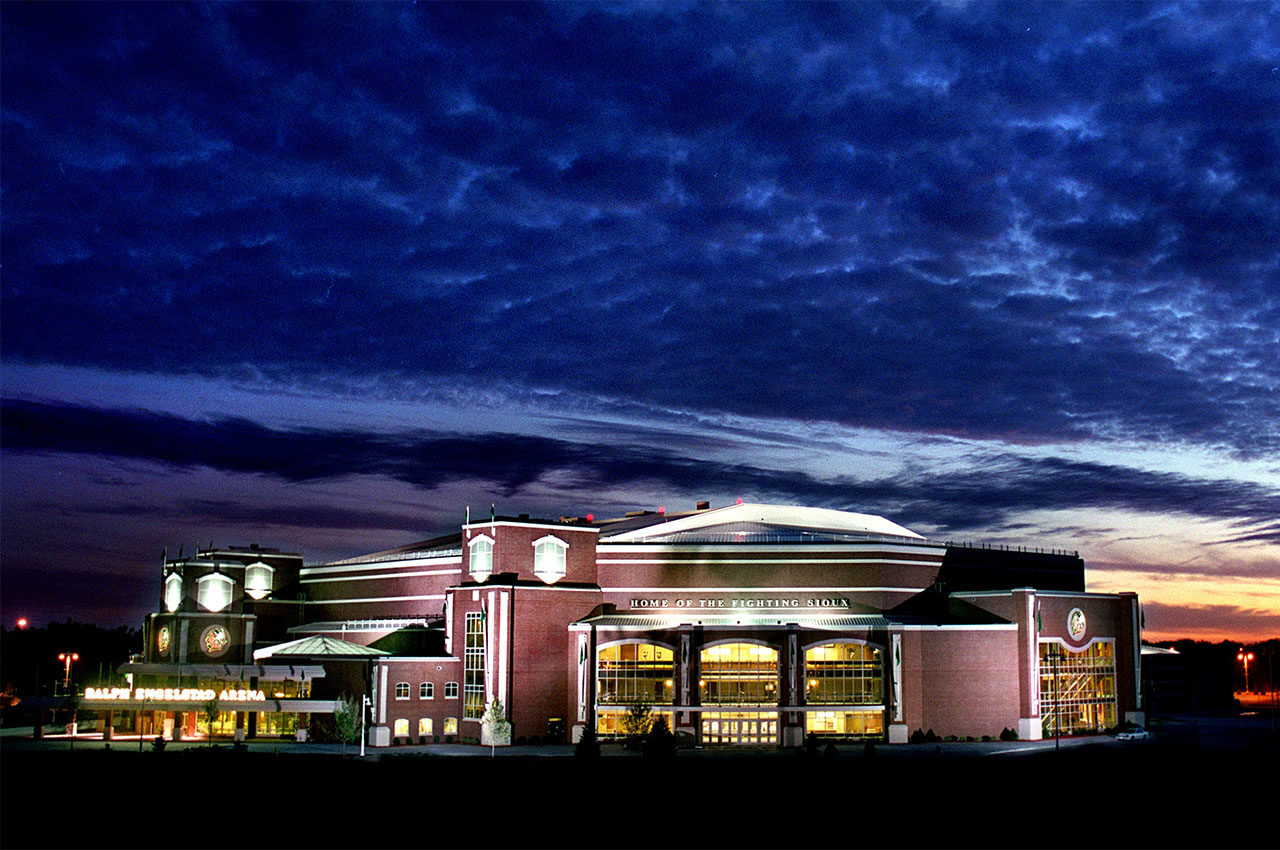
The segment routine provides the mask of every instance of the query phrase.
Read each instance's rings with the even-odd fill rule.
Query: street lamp
[[[1253,652],[1245,652],[1242,647],[1236,659],[1242,661],[1244,666],[1245,687],[1244,689],[1245,693],[1249,693],[1249,662],[1255,657]]]
[[[57,659],[64,662],[64,692],[69,693],[70,671],[70,666],[73,661],[78,661],[79,657],[78,653],[60,653]]]

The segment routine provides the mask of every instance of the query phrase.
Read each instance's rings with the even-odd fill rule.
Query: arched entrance
[[[708,744],[773,745],[778,741],[778,651],[767,645],[743,642],[730,642],[710,645],[701,651],[700,701],[703,707],[701,718],[702,742]]]

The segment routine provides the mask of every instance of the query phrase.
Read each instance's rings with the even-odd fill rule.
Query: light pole
[[[372,703],[368,695],[362,695],[361,720],[360,747],[360,755],[362,759],[365,755],[365,740],[366,736],[365,731],[366,716]]]
[[[1249,662],[1255,657],[1253,652],[1245,652],[1242,647],[1236,658],[1243,662],[1244,670],[1245,693],[1249,693]]]
[[[60,653],[57,658],[64,663],[64,693],[69,693],[70,672],[70,668],[73,661],[78,661],[79,657],[78,653]]]

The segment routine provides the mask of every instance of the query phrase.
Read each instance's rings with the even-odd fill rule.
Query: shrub
[[[1001,741],[1013,741],[1018,740],[1018,733],[1014,730],[1010,728],[1004,728],[999,737]]]
[[[920,744],[924,742],[925,738],[923,730],[919,729],[913,731],[910,737],[910,743],[915,744]]]
[[[575,757],[583,759],[598,759],[600,756],[600,745],[595,730],[590,728],[585,728],[579,740],[575,746]]]
[[[421,745],[425,745],[427,743],[427,739],[426,735],[420,735],[417,742]]]

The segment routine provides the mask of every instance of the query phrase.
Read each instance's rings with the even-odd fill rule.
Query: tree
[[[216,695],[202,705],[202,713],[207,725],[208,737],[208,743],[212,747],[215,727],[220,716],[221,712],[219,701]]]
[[[336,736],[345,749],[345,744],[357,742],[360,734],[361,720],[359,701],[355,697],[345,694],[338,702],[333,715],[333,723]]]
[[[641,743],[649,731],[653,721],[651,711],[651,706],[645,703],[637,703],[630,707],[626,715],[621,718],[622,729],[626,736],[628,748]]]
[[[675,739],[669,729],[666,719],[659,714],[651,723],[645,739],[643,754],[645,758],[660,760],[669,759],[675,755]]]
[[[511,723],[506,719],[504,709],[500,700],[495,698],[489,705],[482,719],[482,728],[481,743],[488,746],[509,746],[511,742]]]

